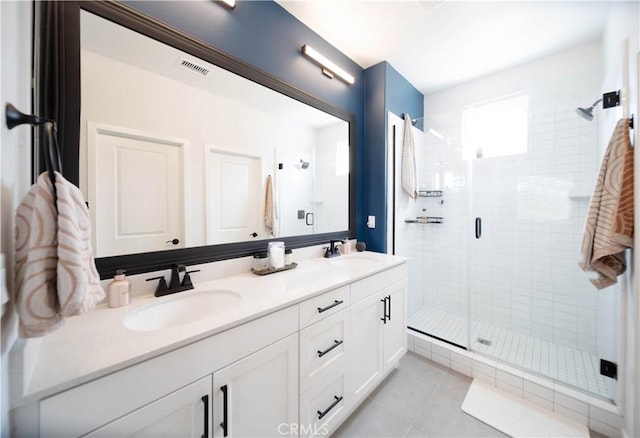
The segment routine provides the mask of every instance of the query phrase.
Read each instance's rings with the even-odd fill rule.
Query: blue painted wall
[[[277,77],[283,81],[332,105],[353,112],[356,117],[356,237],[366,242],[368,249],[383,252],[386,248],[386,112],[390,110],[399,115],[409,111],[412,117],[421,117],[423,109],[421,94],[393,68],[385,62],[364,70],[273,1],[241,1],[234,10],[229,10],[214,1],[125,1],[142,12],[185,32],[243,61],[251,64]],[[319,67],[300,54],[302,44],[309,44],[341,66],[355,77],[355,85],[348,85],[338,79],[331,80],[322,75]],[[376,215],[377,229],[370,230],[365,226],[368,215]]]
[[[387,226],[386,222],[387,210],[391,208],[387,193],[387,184],[391,176],[387,174],[387,158],[389,145],[387,143],[387,112],[392,112],[400,117],[407,113],[413,118],[423,117],[424,105],[424,96],[387,62],[382,62],[364,70],[365,88],[365,156],[359,171],[359,184],[363,190],[363,205],[364,215],[363,220],[358,222],[356,227],[358,238],[366,241],[368,251],[387,252]],[[376,219],[376,227],[372,230],[365,225],[367,215],[374,215]]]

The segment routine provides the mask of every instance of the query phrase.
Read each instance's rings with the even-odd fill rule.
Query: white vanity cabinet
[[[238,361],[213,374],[214,401],[213,408],[213,437],[276,437],[288,435],[290,425],[298,425],[298,335],[294,334]]]
[[[39,401],[39,437],[80,437],[94,432],[101,436],[158,436],[153,432],[159,429],[161,436],[190,436],[193,430],[199,438],[203,434],[205,417],[209,420],[207,437],[218,436],[218,410],[221,400],[219,390],[220,383],[229,385],[235,398],[229,414],[240,432],[247,430],[244,425],[249,421],[259,427],[291,421],[297,424],[298,370],[298,306],[294,305],[185,346],[154,357],[148,360],[48,397]],[[186,427],[175,434],[162,426],[167,419],[163,415],[172,417]],[[208,417],[204,416],[204,395],[208,395]],[[192,429],[187,418],[191,414],[195,417]],[[253,404],[254,400],[260,400],[264,405]],[[266,422],[258,425],[258,420]],[[201,427],[198,417],[202,419]]]
[[[25,410],[24,422],[37,425],[37,434],[42,437],[111,437],[115,436],[246,437],[292,436],[309,437],[330,435],[380,382],[406,351],[406,264],[394,260],[393,264],[371,274],[357,270],[342,276],[353,280],[336,280],[336,287],[304,300],[283,301],[278,310],[263,310],[259,317],[254,313],[224,329],[172,348],[170,342],[148,351],[136,350],[137,361],[128,367],[103,368],[98,376],[84,375],[81,380],[29,405],[37,408]],[[171,337],[175,331],[151,334],[125,332],[120,336],[137,337],[141,349],[145,341],[163,336]],[[115,355],[120,337],[102,339]],[[100,358],[88,355],[86,361]],[[23,425],[22,430],[34,430]]]
[[[379,382],[386,373],[395,366],[407,349],[405,296],[406,284],[406,267],[402,265],[361,280],[351,285],[351,294],[352,356],[350,362],[350,380],[352,395],[356,404],[362,400]]]

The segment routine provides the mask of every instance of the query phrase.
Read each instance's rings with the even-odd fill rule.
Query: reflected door
[[[178,140],[121,128],[88,123],[89,149],[88,196],[94,227],[94,249],[98,257],[162,250],[184,246],[184,214],[183,161],[185,143]]]
[[[207,156],[206,194],[207,204],[207,244],[218,244],[249,240],[253,238],[262,238],[264,227],[261,222],[263,216],[260,209],[264,204],[264,193],[260,186],[260,158],[251,157],[216,151],[208,147]]]

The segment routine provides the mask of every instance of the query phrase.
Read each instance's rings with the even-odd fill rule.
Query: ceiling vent
[[[194,63],[190,61],[185,59],[181,59],[180,64],[183,68],[187,69],[200,74],[203,76],[205,76],[209,73],[209,69],[200,65]]]

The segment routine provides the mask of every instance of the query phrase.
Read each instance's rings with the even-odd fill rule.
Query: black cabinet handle
[[[391,322],[391,295],[389,295],[388,297],[387,295],[388,303],[388,314],[386,315],[389,322],[390,320]]]
[[[223,421],[219,424],[223,430],[223,437],[228,437],[228,389],[227,385],[223,385],[220,389],[223,394]]]
[[[343,400],[343,397],[334,396],[334,400],[331,405],[324,410],[325,411],[317,411],[318,417],[318,419],[321,419],[329,413],[339,402]]]
[[[345,301],[341,300],[335,300],[334,303],[331,304],[323,308],[317,307],[318,313],[322,313],[343,303]]]
[[[164,242],[167,243],[172,243],[174,245],[178,245],[180,243],[179,239],[175,238],[174,239]]]
[[[384,297],[384,299],[379,300],[384,303],[383,318],[381,318],[381,319],[385,325],[387,321],[387,297]]]
[[[329,347],[323,351],[317,350],[318,357],[322,357],[340,345],[343,344],[343,340],[337,341],[339,340],[334,340],[334,344]]]
[[[481,238],[482,230],[482,220],[480,217],[476,217],[475,220],[475,238],[477,239]]]
[[[209,409],[209,397],[210,396],[206,395],[201,398],[201,399],[204,405],[204,433],[201,438],[208,438],[209,434],[209,417],[208,413]]]

